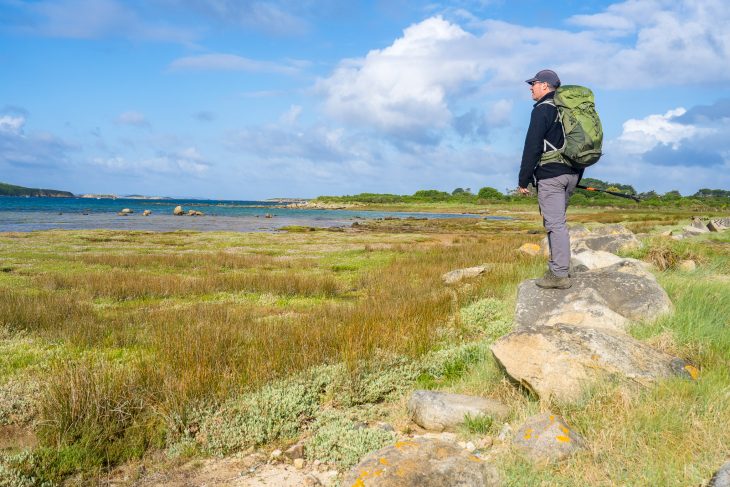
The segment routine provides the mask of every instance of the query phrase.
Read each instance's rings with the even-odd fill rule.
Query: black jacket
[[[525,141],[518,181],[519,187],[525,188],[536,180],[546,179],[564,174],[579,174],[581,172],[565,164],[557,163],[550,163],[542,166],[538,166],[544,147],[544,139],[559,149],[563,145],[564,139],[561,123],[557,119],[557,107],[543,102],[554,97],[555,92],[550,92],[534,104],[530,122]]]

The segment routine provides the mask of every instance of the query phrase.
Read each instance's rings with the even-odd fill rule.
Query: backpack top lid
[[[576,108],[584,103],[595,104],[593,92],[588,88],[577,85],[565,85],[556,89],[554,100],[556,106],[562,106],[571,109]]]

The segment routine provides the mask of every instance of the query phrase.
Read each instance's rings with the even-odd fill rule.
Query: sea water
[[[287,226],[336,227],[350,226],[357,220],[391,217],[396,218],[426,218],[485,217],[473,214],[390,212],[359,210],[328,210],[281,208],[281,202],[256,201],[165,199],[159,200],[140,199],[0,197],[0,231],[28,231],[58,229],[96,229],[162,231],[189,230],[206,231],[275,231]],[[173,216],[173,209],[179,205],[186,211],[195,210],[203,212],[205,216]],[[123,209],[129,209],[134,212],[126,216],[117,215]],[[148,209],[153,213],[146,217],[141,214]],[[488,216],[487,219],[506,219],[506,217]]]

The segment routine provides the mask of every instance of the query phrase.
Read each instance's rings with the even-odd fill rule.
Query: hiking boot
[[[569,289],[572,285],[571,279],[568,277],[559,277],[553,274],[549,269],[542,278],[537,280],[535,283],[538,287],[548,289]]]

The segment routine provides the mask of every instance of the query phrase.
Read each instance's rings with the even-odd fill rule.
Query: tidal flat
[[[591,451],[558,465],[536,468],[510,453],[499,463],[507,485],[629,485],[697,485],[723,461],[730,438],[726,425],[730,423],[730,236],[723,234],[675,242],[658,235],[688,219],[688,212],[615,209],[581,209],[570,214],[570,221],[591,225],[620,222],[640,234],[645,246],[629,255],[658,264],[654,271],[676,305],[674,315],[632,330],[632,334],[695,364],[702,372],[697,384],[671,380],[630,396],[609,386],[590,393],[580,405],[547,404],[511,385],[490,355],[488,345],[511,329],[517,283],[542,273],[545,258],[520,255],[515,249],[543,238],[538,212],[520,209],[511,221],[470,218],[365,221],[344,229],[297,227],[278,233],[109,231],[105,230],[43,231],[0,235],[0,485],[94,484],[126,468],[164,469],[187,460],[283,446],[303,435],[310,438],[310,451],[341,469],[353,464],[361,455],[390,441],[391,436],[351,433],[351,421],[388,421],[400,430],[409,428],[401,400],[410,390],[423,388],[475,394],[502,399],[514,406],[513,421],[548,408],[561,412],[592,442]],[[489,272],[460,286],[446,286],[440,278],[445,272],[484,263],[494,264]],[[697,271],[681,272],[672,263],[688,258],[698,261]],[[497,435],[500,425],[486,426],[478,432]]]

